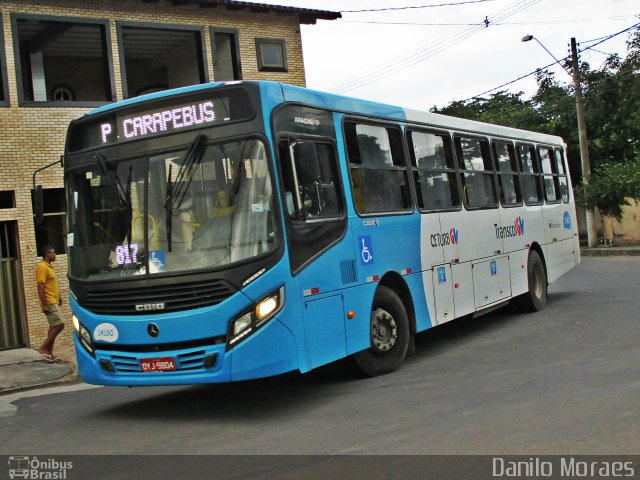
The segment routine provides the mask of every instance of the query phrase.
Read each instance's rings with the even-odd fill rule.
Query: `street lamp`
[[[578,64],[577,47],[575,38],[571,38],[572,71],[570,71],[536,38],[532,35],[526,35],[520,41],[525,42],[535,40],[573,79],[576,101],[576,107],[580,148],[581,164],[583,178],[583,182],[587,184],[590,171],[590,165],[587,134],[584,107],[584,100],[581,92],[580,81],[580,76]],[[585,208],[588,245],[591,248],[598,246],[597,232],[595,224],[595,213],[593,208]]]
[[[522,37],[521,41],[524,42],[528,42],[532,40],[536,41],[561,67],[572,77],[572,73],[568,70],[565,67],[555,56],[552,52],[547,49],[539,40],[532,35],[529,34]]]

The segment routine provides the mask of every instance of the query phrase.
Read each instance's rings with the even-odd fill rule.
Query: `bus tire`
[[[403,362],[408,349],[410,336],[408,316],[402,302],[393,290],[381,285],[377,290],[373,301],[370,318],[370,347],[353,355],[353,362],[358,372],[370,377],[387,374],[399,368]]]
[[[520,296],[516,299],[516,303],[519,309],[526,312],[534,312],[539,311],[545,308],[547,299],[547,278],[545,268],[541,258],[537,251],[533,250],[529,253],[527,270],[528,284],[528,292]]]

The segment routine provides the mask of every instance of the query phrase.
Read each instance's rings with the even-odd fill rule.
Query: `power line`
[[[563,111],[562,107],[548,108],[545,103],[545,110],[535,110],[535,113],[531,114],[520,115],[518,118],[522,120],[534,120],[538,117],[548,117],[556,115]],[[572,86],[568,85],[565,96],[563,95],[564,89],[560,88],[563,92],[553,92],[555,99],[552,98],[552,101],[570,101],[573,105],[575,102],[572,91]],[[586,100],[591,100],[598,97],[601,97],[618,89],[617,85],[610,88],[600,90],[595,94],[589,94],[586,98]],[[636,74],[632,71],[628,72],[618,73],[615,78],[625,78]],[[595,84],[596,88],[599,88],[609,78],[602,79]],[[478,98],[478,100],[485,100],[481,98]]]
[[[639,22],[627,28],[618,32],[605,37],[598,42],[590,46],[585,48],[584,50],[588,50],[591,49],[600,44],[623,33],[625,33],[639,26],[640,26],[640,22]]]
[[[463,103],[473,99],[481,97],[481,96],[517,82],[534,74],[541,70],[544,70],[552,66],[563,62],[569,58],[569,56],[562,58],[559,62],[554,62],[544,67],[540,67],[535,70],[515,79],[474,96],[462,101]],[[629,31],[640,26],[640,21],[630,27],[610,35],[598,39],[598,43],[585,48],[581,52],[594,49],[594,47],[611,39],[621,34]]]
[[[600,41],[604,41],[608,40],[608,39],[630,30],[634,28],[639,25],[640,25],[640,23],[637,23],[619,32],[614,34],[596,38],[588,40],[584,40],[578,43],[578,45]],[[632,16],[636,17],[638,16],[634,15]],[[596,45],[592,45],[590,48]]]
[[[439,7],[443,7],[456,6],[479,3],[483,3],[494,0],[470,0],[466,1],[455,2],[449,3],[435,4],[416,6],[394,7],[375,9],[347,10],[343,10],[339,13],[360,13],[371,12],[392,11],[396,11],[414,9],[434,8]]]
[[[524,10],[537,3],[542,0],[520,0],[491,16],[491,21],[485,18],[486,23],[478,24],[470,27],[450,36],[444,38],[434,43],[427,47],[413,52],[402,57],[398,60],[389,64],[384,65],[351,80],[343,82],[328,90],[333,93],[343,93],[366,85],[395,74],[429,58],[447,49],[484,29],[493,22],[503,20]]]
[[[335,86],[331,91],[347,91],[360,85],[360,83],[368,81],[368,79],[375,78],[387,72],[394,67],[400,67],[407,62],[411,62],[413,59],[422,55],[430,50],[448,42],[455,41],[457,37],[462,36],[477,29],[477,24],[475,27],[461,31],[449,37],[445,37],[439,42],[426,49],[423,48],[408,54],[396,61],[390,64],[379,67],[370,72],[350,80],[341,83]],[[498,13],[499,14],[510,9],[510,7]],[[520,4],[527,0],[520,0]]]
[[[523,26],[536,25],[559,25],[568,24],[591,23],[606,21],[620,21],[632,17],[636,17],[636,15],[622,15],[624,16],[606,17],[596,17],[584,19],[551,20],[547,21],[515,22],[491,22],[491,26],[506,26],[519,25]],[[370,21],[346,20],[342,20],[342,23],[369,24],[376,25],[391,25],[414,26],[476,26],[476,25],[485,26],[485,22],[465,23],[435,23],[413,22]]]
[[[344,20],[340,22],[343,23],[369,24],[390,25],[400,25],[407,26],[405,25],[420,26],[467,26],[484,25],[484,23],[434,23],[405,22],[395,22],[373,21],[350,21]]]
[[[565,57],[558,62],[554,62],[550,64],[543,67],[540,67],[531,72],[530,72],[508,82],[502,84],[496,87],[490,89],[481,93],[468,98],[461,102],[464,103],[474,99],[479,98],[486,94],[510,85],[533,75],[540,71],[548,69],[548,68],[568,59],[570,57]]]
[[[606,56],[611,56],[611,53],[604,52],[600,50],[592,48],[589,49],[595,52],[599,53]]]

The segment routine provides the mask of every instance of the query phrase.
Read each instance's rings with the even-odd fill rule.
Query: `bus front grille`
[[[207,356],[212,356],[216,359],[218,355],[209,353],[205,350],[199,350],[179,354],[174,357],[176,368],[175,372],[182,372],[194,370],[202,370],[216,365],[207,365],[206,360]],[[127,354],[116,354],[108,356],[108,359],[113,367],[113,371],[121,373],[143,373],[140,363],[141,357],[137,355]]]
[[[81,304],[82,307],[96,314],[127,315],[153,314],[187,310],[211,306],[221,303],[235,293],[235,289],[225,282],[220,280],[208,280],[181,284],[174,284],[156,285],[148,287],[121,289],[110,289],[104,285],[99,291],[87,292]]]

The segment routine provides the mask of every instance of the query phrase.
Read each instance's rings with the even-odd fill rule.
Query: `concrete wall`
[[[614,237],[613,242],[613,246],[619,246],[640,245],[640,202],[631,198],[627,198],[630,205],[623,207],[623,215],[621,221],[613,220],[612,224]],[[580,237],[586,243],[586,220],[584,208],[577,206],[578,225]],[[603,233],[603,216],[598,213],[596,215],[596,223],[600,242],[604,244]]]

